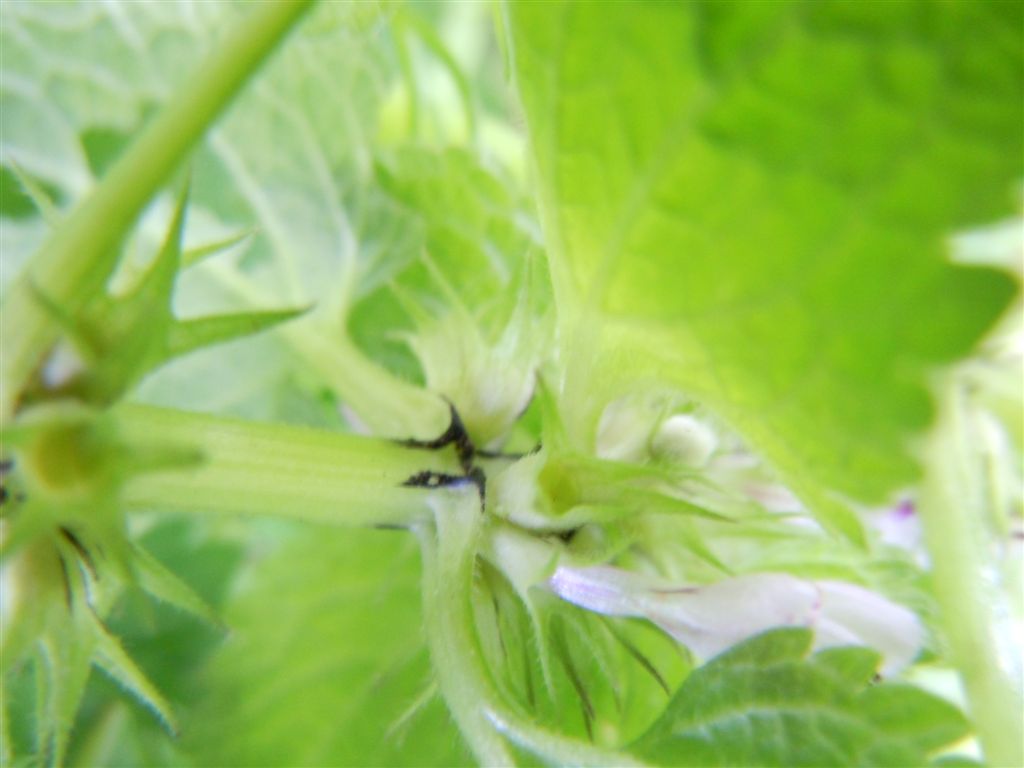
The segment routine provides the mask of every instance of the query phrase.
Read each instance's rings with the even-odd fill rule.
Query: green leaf
[[[515,594],[514,587],[500,576],[497,569],[481,568],[474,590],[474,615],[484,657],[501,694],[535,721],[561,733],[612,749],[644,732],[659,715],[669,697],[689,669],[676,642],[645,622],[613,619],[593,614],[537,590]]]
[[[431,674],[420,625],[419,566],[413,538],[393,532],[276,529],[272,535],[290,540],[273,557],[257,565],[224,611],[233,633],[203,675],[197,709],[184,724],[184,738],[197,763],[207,765],[438,765],[462,765],[470,761],[440,699],[427,693],[422,707],[413,707],[430,686]]]
[[[875,651],[865,647],[855,646],[853,647],[834,647],[824,649],[815,654],[814,661],[822,670],[826,670],[835,675],[838,681],[845,685],[853,687],[861,687],[874,680],[879,664],[879,654]]]
[[[965,736],[967,725],[961,714],[947,702],[910,685],[886,684],[867,689],[858,699],[859,710],[879,728],[891,737],[908,741],[924,753],[932,752],[955,742]]]
[[[0,164],[0,214],[11,223],[43,215],[42,203],[48,206],[55,207],[53,200],[55,190],[46,188],[41,182],[25,173],[16,162],[10,161]]]
[[[567,360],[563,398],[568,425],[585,449],[609,395],[646,376],[670,380],[715,409],[772,461],[827,525],[858,539],[857,522],[823,488],[872,502],[917,476],[907,441],[932,421],[924,378],[931,367],[963,357],[1005,308],[1016,290],[1011,278],[991,270],[958,268],[944,262],[944,240],[955,228],[980,224],[1010,211],[1011,187],[1022,171],[1024,129],[1018,104],[1023,81],[1020,4],[669,3],[605,4],[563,2],[556,4],[512,3],[508,7],[516,70],[540,176],[540,193]]]
[[[377,177],[383,190],[408,209],[420,223],[424,233],[423,246],[456,295],[479,316],[500,308],[498,319],[508,314],[510,302],[506,293],[533,241],[529,217],[523,210],[525,201],[518,198],[508,180],[467,151],[451,149],[441,153],[425,150],[405,149],[377,165]],[[399,281],[407,289],[437,300],[438,291],[428,265],[419,260],[420,253],[412,253]]]
[[[927,755],[964,737],[968,731],[967,721],[955,707],[916,688],[885,683],[870,686],[869,673],[879,661],[877,655],[862,648],[834,648],[808,657],[812,633],[803,629],[784,629],[764,633],[719,656],[690,675],[675,696],[660,720],[632,746],[640,756],[662,764],[705,766],[810,766],[833,765],[900,766],[925,764]]]

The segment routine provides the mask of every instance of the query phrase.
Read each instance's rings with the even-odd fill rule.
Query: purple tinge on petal
[[[699,656],[706,658],[717,654],[748,637],[774,627],[785,626],[813,626],[820,609],[820,594],[812,583],[784,574],[756,574],[727,579],[669,599],[649,594],[643,598],[646,616]]]
[[[649,619],[700,656],[709,657],[758,632],[777,626],[813,626],[820,609],[820,593],[813,583],[783,574],[761,574],[742,576],[699,587],[667,584],[655,578],[611,567],[574,568],[559,566],[547,585],[563,599],[590,610],[607,615],[643,617]]]
[[[598,613],[615,616],[641,616],[641,610],[636,603],[636,596],[651,588],[652,583],[639,574],[610,567],[575,568],[559,566],[548,581],[549,588],[563,599],[574,604]]]
[[[913,517],[916,513],[915,503],[909,499],[902,499],[895,507],[893,511],[896,516],[902,518],[908,518]]]
[[[905,498],[896,504],[868,513],[865,517],[865,521],[876,530],[881,540],[885,543],[914,553],[916,559],[924,566],[927,562],[927,556],[922,544],[922,525],[914,501]]]
[[[924,636],[915,614],[875,593],[855,585],[831,581],[813,582],[785,574],[769,573],[745,575],[698,587],[668,585],[659,579],[606,566],[580,569],[560,566],[547,585],[562,598],[577,605],[606,615],[643,617],[649,619],[701,657],[708,658],[757,633],[779,626],[806,626],[815,630],[815,648],[843,645],[868,645],[884,655],[882,671],[889,675],[913,661]]]

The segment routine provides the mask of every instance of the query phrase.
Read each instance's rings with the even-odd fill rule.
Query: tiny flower
[[[548,581],[548,587],[563,599],[585,608],[607,615],[647,618],[703,659],[711,657],[752,635],[780,626],[803,626],[815,630],[815,648],[848,645],[866,645],[883,654],[882,673],[893,674],[912,662],[923,642],[923,631],[914,613],[869,590],[843,582],[806,580],[778,572],[744,575],[701,586],[679,586],[648,576],[606,566],[579,568],[559,566]]]
[[[708,425],[688,414],[675,414],[666,419],[658,428],[651,440],[651,453],[655,456],[689,466],[698,467],[705,466],[716,449],[718,444],[717,436]]]
[[[913,555],[915,560],[922,566],[927,566],[928,558],[923,542],[923,532],[920,517],[912,500],[905,498],[892,505],[880,509],[867,512],[864,517],[867,524],[874,529],[883,543],[905,550]]]

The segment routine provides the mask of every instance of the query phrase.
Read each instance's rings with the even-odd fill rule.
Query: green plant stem
[[[449,416],[447,404],[437,395],[397,377],[365,356],[343,332],[333,333],[312,321],[283,326],[280,333],[291,345],[304,364],[323,378],[342,402],[375,434],[391,436],[409,436],[424,439],[437,435],[446,427]]]
[[[150,200],[181,163],[189,151],[295,23],[312,4],[312,0],[264,0],[218,45],[168,102],[97,187],[41,247],[4,298],[0,313],[0,417],[9,418],[25,385],[59,335],[57,321],[38,301],[34,292],[43,290],[50,301],[71,312],[101,288],[116,264],[120,243]]]
[[[430,517],[429,496],[439,491],[401,485],[408,477],[425,470],[453,473],[460,471],[452,450],[428,451],[408,448],[388,440],[287,425],[260,423],[139,405],[125,405],[114,409],[119,437],[132,446],[170,447],[197,453],[202,458],[192,466],[180,466],[131,476],[122,489],[122,503],[129,509],[220,515],[263,515],[319,523],[346,525],[405,525]]]
[[[356,346],[343,328],[324,321],[323,315],[311,314],[301,320],[284,325],[278,331],[279,337],[290,346],[302,365],[323,378],[339,401],[373,433],[381,436],[431,438],[445,429],[449,415],[448,407],[441,397],[396,376],[371,360]],[[235,271],[215,267],[209,271],[226,288],[252,307],[264,305],[269,300]]]
[[[481,534],[481,517],[476,499],[455,498],[438,511],[436,535],[432,526],[427,525],[418,530],[422,544],[424,573],[425,627],[432,660],[444,698],[466,741],[481,765],[492,766],[513,766],[515,762],[504,739],[491,723],[487,679],[480,648],[475,636],[471,614],[471,588],[475,554]]]
[[[1018,652],[999,639],[999,587],[993,568],[986,527],[985,495],[978,487],[978,478],[985,475],[978,469],[962,394],[950,387],[947,396],[940,398],[940,418],[929,445],[928,470],[922,500],[922,514],[926,541],[931,557],[934,586],[942,616],[942,624],[951,655],[959,671],[986,761],[995,766],[1024,765],[1024,718],[1018,668],[1016,673],[1010,670],[1020,661],[1012,657]]]
[[[434,498],[435,524],[424,523],[415,529],[420,539],[423,558],[424,617],[427,640],[440,689],[452,715],[481,765],[494,766],[515,764],[506,743],[506,738],[535,754],[548,764],[583,766],[638,766],[642,764],[629,756],[569,738],[543,728],[513,709],[497,689],[486,666],[476,633],[471,593],[477,553],[480,548],[484,522],[476,496],[468,490],[463,493],[450,493]]]

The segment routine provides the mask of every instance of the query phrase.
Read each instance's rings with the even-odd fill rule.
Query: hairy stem
[[[543,762],[558,765],[595,766],[639,766],[638,762],[629,756],[569,738],[543,728],[510,706],[496,687],[486,666],[476,633],[471,600],[472,579],[484,521],[476,494],[468,490],[435,497],[435,525],[423,524],[416,529],[422,544],[424,576],[424,611],[427,640],[440,688],[455,720],[481,765],[514,765],[506,739],[537,755]]]
[[[472,620],[471,588],[475,557],[482,526],[478,502],[474,496],[464,492],[447,503],[439,505],[436,530],[428,524],[418,529],[423,551],[425,627],[432,660],[441,690],[452,714],[469,746],[482,766],[513,766],[515,762],[503,737],[489,722],[489,686]]]
[[[1000,587],[992,563],[983,494],[977,478],[984,476],[978,469],[962,394],[953,388],[942,401],[939,422],[930,444],[922,507],[926,539],[931,556],[935,589],[941,610],[944,633],[965,689],[969,706],[986,759],[992,765],[1024,765],[1024,739],[1019,657],[1006,638],[1000,636]]]
[[[98,186],[42,246],[10,288],[0,308],[0,400],[0,417],[10,417],[24,386],[58,336],[58,323],[36,298],[36,291],[43,291],[51,302],[71,312],[102,287],[116,263],[119,245],[149,201],[180,164],[189,151],[295,23],[312,4],[312,0],[269,0],[255,5],[254,10],[211,53],[198,69],[199,76],[189,77]]]
[[[115,410],[119,437],[132,446],[170,447],[197,453],[197,463],[133,476],[122,489],[122,503],[130,509],[139,509],[223,515],[265,515],[321,523],[348,525],[406,525],[429,517],[428,497],[437,490],[402,486],[403,481],[421,472],[456,473],[460,470],[452,452],[414,450],[387,440],[279,424],[268,424],[138,405],[124,405]]]
[[[396,376],[368,358],[353,342],[343,327],[326,323],[322,317],[312,315],[281,327],[277,335],[293,350],[303,365],[323,379],[356,420],[375,434],[383,436],[429,438],[443,430],[448,420],[448,405],[437,395]],[[208,271],[228,290],[254,307],[264,305],[271,299],[259,291],[243,276],[236,271],[215,267]]]
[[[365,356],[343,332],[331,335],[328,330],[308,322],[282,328],[281,335],[293,348],[305,364],[325,380],[341,402],[351,409],[358,419],[376,434],[398,437],[430,438],[439,433],[447,424],[448,406],[440,397],[397,377]]]

